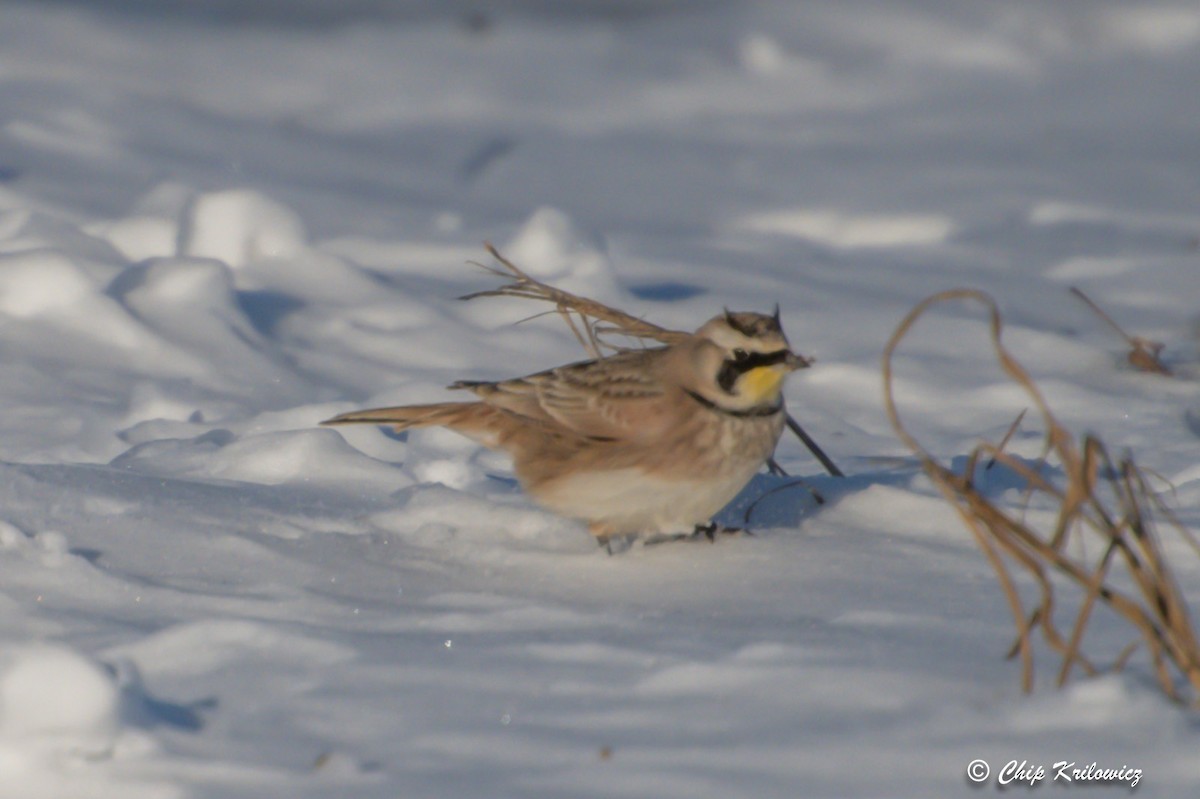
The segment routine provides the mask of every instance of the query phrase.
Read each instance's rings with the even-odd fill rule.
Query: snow
[[[1200,12],[1189,2],[697,2],[508,0],[497,4],[310,0],[81,3],[8,3],[0,33],[0,652],[0,796],[10,797],[899,797],[972,795],[967,764],[986,759],[992,787],[1007,762],[1141,768],[1138,796],[1190,796],[1200,784],[1195,715],[1162,699],[1143,656],[1124,673],[1055,687],[1052,653],[1039,652],[1038,692],[1021,696],[1008,610],[984,556],[893,434],[882,410],[879,356],[903,314],[929,292],[966,285],[993,293],[1006,314],[1006,338],[1067,426],[1136,452],[1191,530],[1200,528],[1199,442]],[[787,436],[777,460],[827,499],[781,486],[761,474],[720,518],[737,525],[749,511],[754,536],[602,552],[579,524],[541,510],[521,494],[506,459],[448,432],[318,428],[319,421],[355,407],[446,400],[452,380],[511,377],[584,357],[557,317],[516,300],[454,298],[496,285],[482,269],[484,240],[544,279],[674,328],[694,328],[723,308],[768,311],[778,302],[791,343],[817,363],[787,383],[789,408],[849,476],[830,478]],[[995,366],[978,309],[952,305],[923,320],[897,354],[897,396],[910,429],[947,463],[1003,432],[1027,401]],[[1163,341],[1174,379],[1134,372],[1119,337],[1066,290],[1080,286],[1133,334]],[[1183,591],[1200,608],[1200,563],[1175,547]],[[1108,617],[1088,642],[1112,657],[1127,641]],[[1011,474],[986,479],[991,496],[1021,501]],[[1036,458],[1040,439],[1030,421],[1010,449]]]

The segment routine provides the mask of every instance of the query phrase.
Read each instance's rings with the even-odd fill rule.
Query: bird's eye
[[[739,348],[735,348],[732,353],[736,361],[745,361],[749,356],[746,350]]]

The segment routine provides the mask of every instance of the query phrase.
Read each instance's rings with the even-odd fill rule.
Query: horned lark
[[[510,455],[522,488],[539,504],[563,516],[584,520],[602,545],[612,538],[699,530],[741,490],[772,455],[786,420],[781,387],[788,374],[811,363],[791,350],[776,314],[725,311],[679,342],[566,365],[523,377],[495,382],[458,381],[449,388],[473,391],[478,400],[362,410],[340,415],[321,424],[367,423],[393,426],[397,430],[441,425]]]

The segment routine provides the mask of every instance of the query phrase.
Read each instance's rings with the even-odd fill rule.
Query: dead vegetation
[[[1107,313],[1102,309],[1078,287],[1073,287],[1069,290],[1081,300],[1100,318],[1116,331],[1126,342],[1130,348],[1126,358],[1132,366],[1141,371],[1167,376],[1171,376],[1172,372],[1162,361],[1160,356],[1165,345],[1160,342],[1129,334]]]
[[[958,513],[994,569],[1014,619],[1018,634],[1011,654],[1020,658],[1022,688],[1027,692],[1034,688],[1034,647],[1036,635],[1058,656],[1057,685],[1063,685],[1077,671],[1090,675],[1123,668],[1137,649],[1147,652],[1155,680],[1168,697],[1181,702],[1196,702],[1200,694],[1200,643],[1159,534],[1160,527],[1175,532],[1200,556],[1200,547],[1149,486],[1146,475],[1129,456],[1114,458],[1100,439],[1090,435],[1077,442],[1057,420],[1033,380],[1001,342],[1002,318],[993,300],[981,291],[957,290],[936,294],[919,303],[900,324],[885,347],[882,364],[886,411],[898,436],[917,456],[929,477]],[[896,349],[918,320],[935,305],[964,300],[982,304],[989,315],[991,345],[1000,368],[1025,391],[1045,430],[1042,457],[1029,462],[1004,451],[1015,424],[1000,443],[983,442],[971,452],[961,473],[941,465],[904,427],[894,397],[893,357]],[[1131,642],[1101,666],[1084,652],[1084,640],[1100,604],[1129,624]],[[1019,509],[1005,506],[985,495],[976,485],[978,467],[991,460],[1010,469],[1026,483],[1024,501]],[[1051,514],[1026,510],[1049,505]],[[1032,602],[1027,599],[1029,581],[1034,586]]]

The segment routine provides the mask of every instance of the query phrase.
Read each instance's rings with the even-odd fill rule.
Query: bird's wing
[[[669,424],[670,405],[668,388],[662,380],[660,367],[663,347],[624,353],[602,359],[571,364],[523,377],[494,383],[461,383],[456,386],[472,390],[488,403],[528,417],[557,424],[577,434],[598,439],[626,440],[654,438]]]

